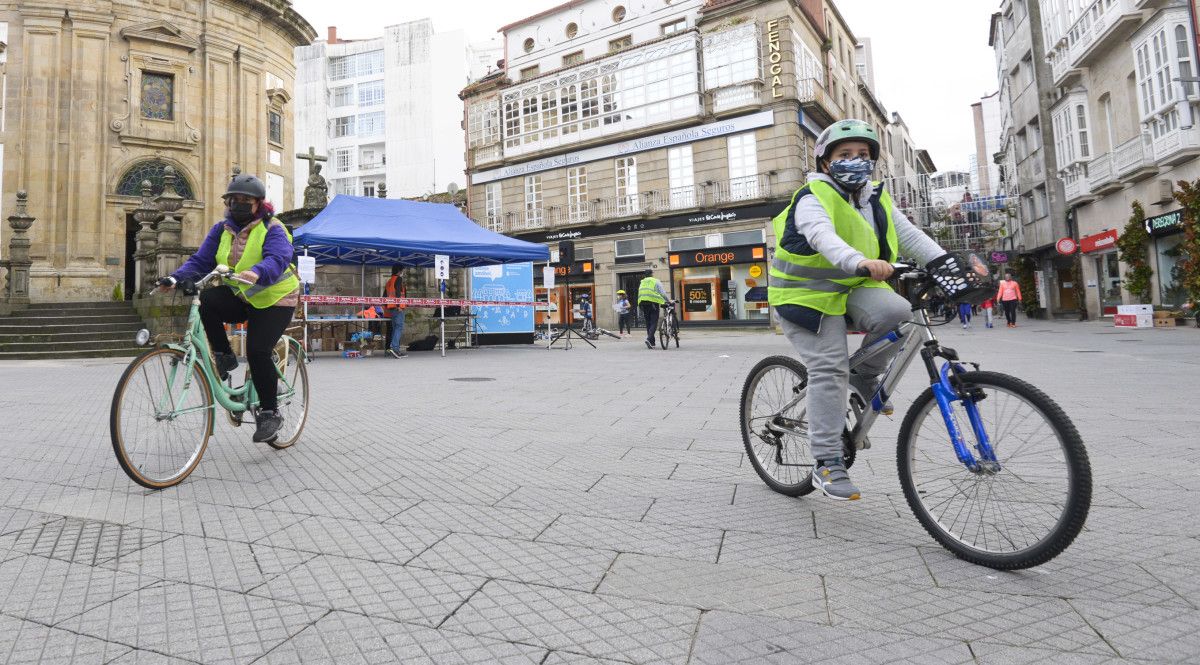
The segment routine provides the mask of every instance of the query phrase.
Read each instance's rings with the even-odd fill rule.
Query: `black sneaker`
[[[255,442],[269,442],[274,440],[278,435],[283,423],[283,418],[277,410],[260,410],[257,415],[257,427],[252,440]]]
[[[228,380],[231,372],[238,367],[238,361],[237,356],[231,353],[214,352],[215,363],[221,380]]]
[[[403,351],[397,351],[399,350],[389,348],[388,352],[391,357],[398,359],[406,357],[407,353]]]

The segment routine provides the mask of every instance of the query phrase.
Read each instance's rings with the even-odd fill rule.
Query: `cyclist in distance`
[[[159,289],[165,292],[180,284],[185,292],[195,288],[191,280],[209,273],[219,264],[231,266],[239,279],[249,282],[208,289],[200,295],[200,316],[220,374],[223,378],[239,365],[222,324],[247,322],[246,353],[251,375],[260,403],[253,440],[257,442],[272,441],[284,422],[277,409],[277,373],[271,356],[272,350],[290,323],[299,299],[299,281],[291,265],[294,253],[290,234],[282,222],[275,219],[273,207],[266,200],[266,189],[260,178],[240,173],[231,180],[223,197],[226,207],[224,219],[211,228],[197,252],[170,276],[159,280]]]
[[[840,500],[857,500],[861,493],[851,482],[842,456],[848,387],[852,383],[869,405],[879,377],[901,345],[852,375],[849,370],[846,316],[867,333],[862,346],[866,347],[911,318],[911,305],[884,282],[893,272],[892,264],[900,253],[927,264],[947,252],[914,225],[896,208],[882,183],[870,180],[880,153],[879,136],[869,123],[849,118],[830,125],[816,140],[818,172],[809,174],[807,183],[794,193],[790,205],[773,220],[777,245],[770,269],[768,300],[780,318],[782,329],[808,370],[808,422],[811,453],[815,463],[811,482],[826,496]],[[891,403],[884,403],[883,414],[892,414]],[[860,269],[869,272],[870,277],[855,277]]]

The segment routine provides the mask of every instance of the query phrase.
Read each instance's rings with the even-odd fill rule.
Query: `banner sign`
[[[405,298],[341,296],[301,295],[299,301],[312,305],[404,305],[409,307],[426,308],[435,308],[441,306],[495,306],[518,307],[532,307],[539,304],[531,301],[503,301],[460,299],[422,298]]]
[[[997,251],[993,251],[990,256],[992,263],[1007,263],[1009,260],[1009,256],[1007,252]]]
[[[773,218],[787,206],[788,202],[781,201],[777,203],[706,212],[699,212],[633,221],[615,222],[559,231],[544,231],[512,235],[518,239],[540,243],[548,243],[569,240],[648,230],[672,228],[718,223],[727,223],[752,219]]]
[[[1147,231],[1152,237],[1159,237],[1169,235],[1183,231],[1183,210],[1177,210],[1168,213],[1146,218],[1144,224]]]
[[[471,297],[512,304],[475,306],[475,329],[478,334],[522,333],[534,331],[534,318],[529,306],[534,304],[533,263],[514,263],[509,264],[475,267],[471,269]]]
[[[1114,248],[1118,239],[1118,231],[1114,229],[1097,234],[1082,237],[1080,240],[1080,248],[1082,253],[1090,253]]]
[[[669,267],[687,267],[717,265],[727,265],[765,261],[765,245],[747,246],[721,248],[713,248],[691,251],[670,253],[668,259]]]
[[[696,283],[686,285],[686,299],[685,306],[687,312],[705,312],[709,310],[713,303],[713,291],[711,283]]]

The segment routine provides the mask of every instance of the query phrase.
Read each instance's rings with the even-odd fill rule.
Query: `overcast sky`
[[[837,4],[857,38],[870,37],[874,53],[877,96],[889,112],[898,111],[909,125],[918,146],[927,149],[940,170],[966,170],[973,147],[973,123],[969,105],[997,89],[993,52],[987,45],[989,17],[999,5],[999,0],[906,0],[900,3],[875,0],[837,0]],[[463,29],[471,41],[493,39],[499,26],[561,4],[558,0],[508,0],[500,3],[481,0],[442,0],[434,3],[408,0],[293,0],[294,7],[324,36],[328,25],[336,25],[342,38],[370,38],[382,35],[381,26],[428,17],[433,20],[436,31]]]

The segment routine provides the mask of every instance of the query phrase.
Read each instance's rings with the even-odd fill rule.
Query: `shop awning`
[[[515,239],[480,227],[453,205],[411,201],[337,195],[325,209],[294,233],[294,243],[298,254],[314,256],[319,264],[389,266],[397,264],[414,267],[433,267],[435,254],[449,255],[452,266],[463,267],[549,260],[549,249],[543,245]]]

